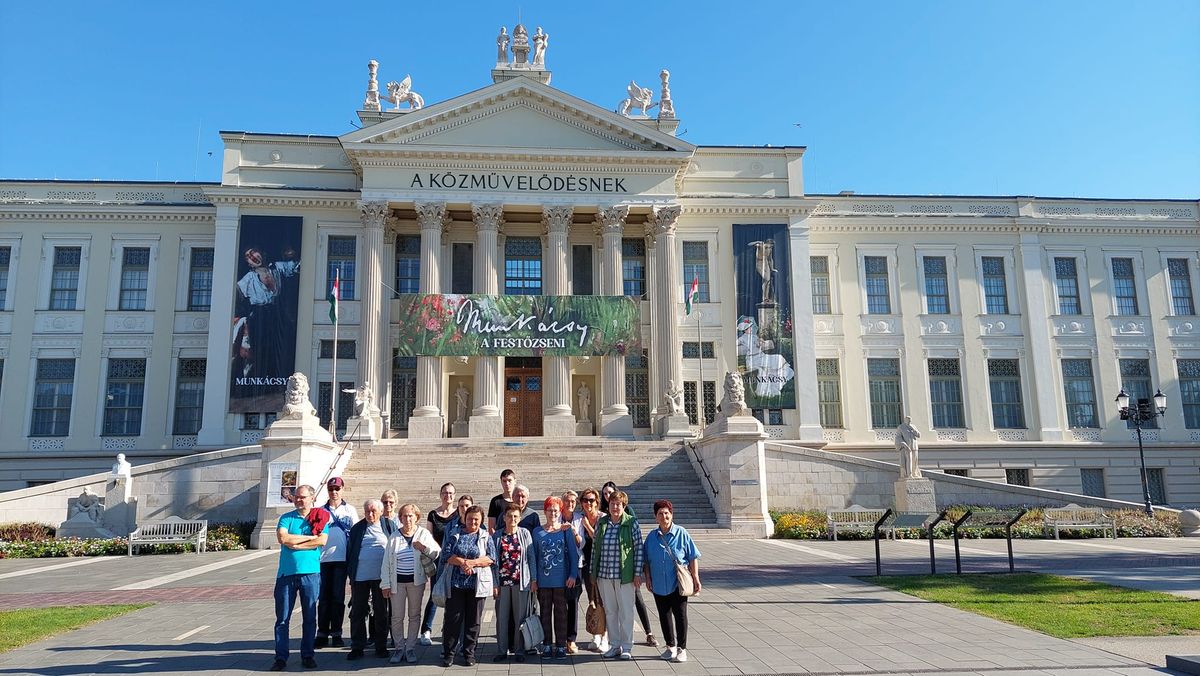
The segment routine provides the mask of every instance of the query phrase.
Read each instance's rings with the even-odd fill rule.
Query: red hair
[[[561,512],[563,507],[562,500],[558,497],[554,496],[550,496],[545,499],[543,507],[543,511],[549,510],[552,507],[558,507]]]

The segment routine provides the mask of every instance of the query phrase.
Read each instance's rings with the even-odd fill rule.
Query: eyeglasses
[[[593,498],[584,498],[583,497],[582,502],[587,503],[595,503],[597,499]]]
[[[396,501],[392,500],[382,500],[384,501],[380,501],[384,504],[395,504]]]

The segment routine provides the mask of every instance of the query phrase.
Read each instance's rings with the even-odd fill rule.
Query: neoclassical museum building
[[[1148,482],[1156,502],[1200,504],[1200,257],[1198,201],[981,196],[812,195],[803,190],[804,147],[696,146],[674,135],[679,124],[666,70],[647,89],[630,83],[627,99],[616,112],[553,87],[536,34],[531,56],[523,27],[510,57],[503,44],[488,85],[448,100],[425,103],[407,80],[382,84],[375,61],[368,66],[360,127],[338,137],[225,131],[219,183],[2,181],[0,192],[0,490],[20,488],[107,468],[118,450],[139,462],[255,443],[281,407],[285,377],[298,370],[309,376],[313,404],[325,423],[361,440],[588,436],[645,439],[690,437],[714,417],[727,372],[741,376],[747,403],[772,437],[870,457],[892,458],[895,429],[907,416],[921,433],[922,463],[943,472],[1139,501],[1136,432],[1112,403],[1122,389],[1135,401],[1165,394],[1166,412],[1143,425]]]

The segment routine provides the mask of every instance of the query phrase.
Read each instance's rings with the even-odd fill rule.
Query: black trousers
[[[653,633],[646,605],[645,605],[640,587],[635,587],[635,608],[644,631],[648,635]]]
[[[348,571],[346,562],[330,562],[320,564],[321,580],[318,605],[318,617],[317,636],[342,636],[346,601],[346,587]]]
[[[377,652],[386,651],[388,628],[388,614],[385,609],[391,605],[383,596],[379,580],[351,582],[351,598],[350,621],[351,647],[360,650],[365,649],[368,642],[367,620],[369,615],[371,623],[370,637]]]
[[[681,596],[677,589],[666,595],[653,594],[659,616],[664,640],[667,647],[677,647],[685,650],[687,646],[687,597]]]
[[[444,616],[443,631],[443,656],[447,658],[453,657],[458,651],[461,636],[461,647],[464,658],[473,658],[478,640],[484,604],[484,598],[476,598],[474,589],[452,588],[451,594],[447,599]]]
[[[557,647],[565,647],[567,638],[567,595],[571,590],[564,588],[547,588],[539,587],[537,591],[539,607],[540,621],[544,635],[544,644],[548,646],[553,644]]]
[[[569,642],[576,642],[578,634],[578,607],[583,591],[584,585],[581,567],[580,576],[577,580],[575,587],[566,589],[566,611],[567,615],[566,634],[566,640]]]

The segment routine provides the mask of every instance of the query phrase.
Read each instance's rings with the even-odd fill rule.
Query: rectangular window
[[[643,350],[636,353],[631,353],[626,356],[626,403],[633,420],[633,426],[644,428],[650,426],[649,370],[647,352]]]
[[[960,361],[955,358],[928,359],[929,382],[932,410],[932,424],[934,428],[966,428],[961,381]]]
[[[206,360],[202,358],[180,359],[178,363],[173,430],[174,435],[197,435],[202,423]]]
[[[1182,359],[1177,361],[1177,366],[1181,396],[1181,404],[1186,429],[1200,429],[1200,359]]]
[[[1005,469],[1006,483],[1010,485],[1025,486],[1030,486],[1029,473],[1029,469]]]
[[[702,381],[703,403],[703,407],[705,419],[705,424],[711,424],[715,418],[717,401],[716,400],[716,385],[715,381]]]
[[[1003,257],[985,257],[981,259],[982,267],[986,310],[986,314],[1009,314],[1006,277]]]
[[[1188,259],[1182,258],[1172,258],[1167,261],[1173,310],[1173,314],[1177,316],[1189,316],[1195,314],[1195,308]],[[0,299],[0,306],[2,306],[2,299]]]
[[[339,382],[337,408],[337,430],[342,432],[346,431],[346,423],[353,411],[354,403],[354,382]],[[328,429],[330,421],[332,397],[331,382],[321,382],[319,386],[318,401],[318,413],[322,428]],[[352,392],[345,392],[348,388]]]
[[[339,339],[337,342],[337,349],[338,359],[356,359],[356,341]],[[332,359],[334,352],[334,341],[321,339],[319,349],[319,359]]]
[[[1055,279],[1058,298],[1059,314],[1064,315],[1078,315],[1082,313],[1077,272],[1076,259],[1069,257],[1054,257]]]
[[[1152,402],[1151,378],[1149,360],[1145,359],[1119,359],[1119,365],[1121,380],[1121,386],[1130,397],[1130,407],[1134,408],[1143,400],[1147,402]],[[1142,423],[1143,429],[1158,429],[1158,418],[1155,417]],[[1134,421],[1130,419],[1127,423],[1127,429],[1134,429]]]
[[[394,288],[396,294],[420,293],[420,237],[416,235],[397,235],[395,243],[395,281]]]
[[[943,473],[947,475],[963,477],[965,478],[969,477],[969,469],[944,469]]]
[[[1147,468],[1146,470],[1148,487],[1152,504],[1163,505],[1169,504],[1167,500],[1167,494],[1165,484],[1164,470],[1161,468]]]
[[[473,243],[452,243],[452,266],[451,293],[458,294],[470,294],[474,292],[474,270]]]
[[[118,310],[133,311],[146,310],[150,255],[150,249],[141,247],[127,247],[123,249],[118,306]]]
[[[37,359],[36,376],[30,435],[36,437],[51,437],[68,436],[73,393],[74,359]]]
[[[1113,293],[1116,303],[1116,314],[1122,316],[1139,314],[1139,306],[1135,279],[1133,258],[1113,258],[1111,262],[1113,278]]]
[[[103,435],[120,436],[136,436],[140,434],[145,385],[146,360],[139,358],[118,359],[110,358],[108,362],[107,384],[104,410]]]
[[[899,359],[879,358],[872,358],[867,360],[868,381],[872,427],[878,429],[893,429],[899,426],[901,419],[902,403]]]
[[[708,243],[704,241],[684,241],[682,245],[683,257],[683,297],[686,301],[694,279],[698,279],[698,290],[696,302],[705,303],[710,301],[708,258]]]
[[[864,263],[867,299],[867,314],[891,314],[888,268],[887,258],[883,256],[864,256]]]
[[[410,416],[415,407],[416,389],[416,357],[400,357],[393,350],[392,379],[392,390],[390,400],[390,411],[389,424],[392,430],[407,430]]]
[[[712,342],[707,341],[700,343],[693,341],[684,341],[682,344],[682,356],[686,359],[696,359],[700,358],[709,359],[714,359],[714,346]]]
[[[539,237],[508,237],[505,241],[505,284],[504,293],[508,295],[540,295],[542,291],[542,247]]]
[[[327,282],[331,288],[336,275],[339,280],[339,297],[344,300],[351,300],[355,298],[356,258],[356,236],[329,236],[328,241],[327,264]]]
[[[699,422],[697,407],[697,390],[696,383],[691,381],[686,381],[683,383],[684,397],[684,407],[689,419],[690,424],[698,426]]]
[[[0,312],[6,307],[6,302],[8,287],[8,280],[10,265],[11,247],[0,247]]]
[[[192,248],[190,258],[188,300],[187,310],[192,311],[209,311],[211,307],[212,286],[213,280],[214,248]]]
[[[810,265],[812,300],[812,310],[814,314],[832,314],[830,277],[828,257],[824,256],[812,256],[810,260]]]
[[[1072,428],[1100,428],[1091,359],[1062,359],[1062,367],[1068,426]]]
[[[1103,498],[1107,497],[1104,476],[1104,470],[1101,468],[1081,468],[1080,471],[1082,490],[1082,494],[1094,497]]]
[[[1021,391],[1019,361],[1015,359],[988,359],[989,386],[991,397],[993,423],[994,429],[1025,429]]]
[[[591,245],[572,245],[572,295],[594,295],[593,276],[593,251]]]
[[[820,423],[823,428],[839,429],[843,427],[842,406],[840,391],[840,376],[839,363],[837,359],[816,359],[816,368]]]
[[[55,247],[54,252],[54,262],[52,273],[49,306],[49,310],[76,310],[77,296],[80,278],[80,269],[82,253],[82,247]]]
[[[646,297],[646,263],[645,242],[644,238],[623,238],[621,242],[622,246],[622,271],[623,295],[630,296],[644,301]]]
[[[752,415],[764,425],[778,426],[783,424],[782,409],[752,409]]]
[[[925,282],[926,310],[927,314],[950,314],[950,309],[948,279],[947,266],[945,257],[924,256],[923,265]]]

